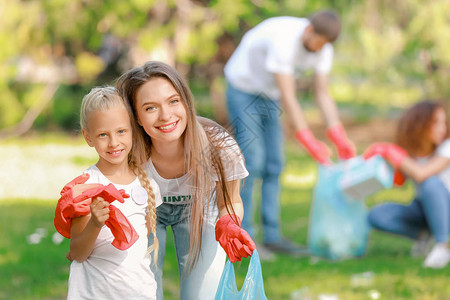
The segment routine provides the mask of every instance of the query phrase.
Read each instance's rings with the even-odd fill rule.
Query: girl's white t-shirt
[[[187,173],[179,178],[167,179],[160,176],[155,168],[151,159],[151,157],[145,167],[146,168],[148,176],[155,180],[160,189],[163,204],[164,203],[174,205],[187,204],[193,196],[193,179],[191,174]],[[230,146],[225,148],[221,155],[223,162],[226,181],[230,181],[242,179],[248,176],[248,172],[245,166],[244,159],[236,142],[229,136],[225,136],[229,141]],[[213,218],[217,216],[217,208],[215,203],[210,203],[209,210],[209,217]],[[216,173],[211,173],[211,184],[215,185],[218,180]]]
[[[426,162],[433,156],[439,156],[444,157],[448,159],[450,159],[450,139],[446,139],[445,141],[438,146],[434,153],[430,156],[415,159],[422,164]],[[437,176],[441,179],[448,191],[450,192],[450,166],[449,166],[438,174]]]
[[[103,226],[98,236],[92,254],[83,262],[73,261],[70,267],[68,299],[156,299],[156,283],[154,275],[150,268],[151,256],[146,254],[148,245],[147,230],[145,217],[148,210],[147,194],[137,178],[133,182],[127,185],[113,184],[118,190],[123,189],[131,198],[125,198],[124,204],[117,201],[111,203],[125,215],[133,226],[139,236],[138,240],[129,248],[123,251],[116,248],[111,244],[114,238],[108,226]],[[84,171],[91,176],[86,183],[100,183],[107,186],[110,182],[95,165]],[[161,198],[157,184],[153,179],[149,178],[154,192],[157,205],[161,203]]]
[[[247,32],[225,66],[224,71],[227,80],[238,89],[251,94],[263,93],[271,99],[280,99],[280,92],[275,80],[274,74],[287,74],[297,77],[307,70],[312,70],[319,74],[328,74],[332,67],[334,53],[332,44],[326,43],[320,51],[314,52],[307,51],[303,45],[302,37],[306,28],[310,23],[309,19],[287,16],[268,18]]]

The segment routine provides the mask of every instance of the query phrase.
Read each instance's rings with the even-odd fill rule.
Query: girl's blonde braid
[[[153,252],[153,257],[155,266],[157,266],[157,260],[158,256],[159,244],[156,234],[156,214],[155,195],[149,179],[144,169],[133,160],[130,162],[130,166],[134,171],[137,175],[141,184],[148,193],[148,211],[146,217],[147,226],[150,223],[150,230],[149,235],[151,231],[154,238],[154,242],[148,249],[148,253]]]

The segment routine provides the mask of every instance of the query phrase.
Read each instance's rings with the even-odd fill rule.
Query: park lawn
[[[271,300],[305,299],[318,300],[320,295],[336,295],[341,300],[384,299],[445,300],[450,299],[450,266],[442,270],[433,270],[421,268],[423,258],[410,258],[409,253],[412,242],[406,239],[373,231],[369,240],[367,252],[363,258],[340,261],[330,261],[313,257],[292,258],[280,255],[272,262],[263,261],[262,266],[266,295]],[[69,267],[69,263],[65,258],[69,245],[67,238],[60,244],[54,244],[51,239],[54,232],[53,220],[55,201],[48,201],[28,199],[0,200],[0,299],[65,299]],[[296,145],[288,144],[286,169],[282,177],[283,190],[281,195],[283,228],[283,234],[301,245],[307,245],[308,218],[314,184],[317,177],[316,165]],[[165,300],[179,299],[179,285],[177,265],[171,237],[169,236],[164,271]],[[413,185],[409,184],[402,188],[382,191],[366,199],[369,206],[389,199],[401,202],[408,202],[413,193]],[[48,234],[37,244],[28,244],[26,237],[35,232],[37,228],[44,228]],[[235,266],[238,284],[242,283],[249,260],[247,259]]]

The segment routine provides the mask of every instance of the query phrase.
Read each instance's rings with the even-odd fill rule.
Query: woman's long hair
[[[434,151],[437,145],[432,145],[431,150],[428,140],[426,136],[428,133],[433,120],[433,116],[436,110],[441,109],[445,109],[443,104],[441,102],[432,100],[424,100],[415,104],[404,112],[399,121],[397,129],[396,138],[397,143],[407,151],[412,156],[416,156],[423,155],[424,151],[431,151],[430,153]]]
[[[136,94],[140,87],[153,78],[163,78],[169,81],[181,97],[187,113],[187,124],[184,134],[185,173],[189,173],[193,181],[192,191],[193,197],[189,203],[190,231],[190,247],[187,269],[189,273],[198,260],[201,249],[203,226],[208,213],[210,201],[216,201],[214,194],[216,184],[213,175],[218,177],[220,188],[223,194],[227,211],[234,215],[231,198],[226,185],[224,158],[224,148],[233,146],[233,142],[227,139],[227,135],[225,129],[209,119],[197,117],[192,94],[187,84],[180,74],[172,67],[162,62],[150,61],[125,73],[117,81],[116,86],[121,96],[132,108],[134,119],[138,118],[136,110]],[[150,138],[141,126],[140,132],[143,137],[143,146],[146,150],[141,152],[146,156],[141,157],[139,161],[147,161],[151,154],[151,136]]]

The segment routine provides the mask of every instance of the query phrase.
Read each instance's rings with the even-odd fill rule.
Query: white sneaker
[[[447,265],[450,260],[450,252],[448,248],[447,243],[437,243],[433,248],[427,256],[423,264],[424,267],[439,269],[437,268],[443,268]]]
[[[423,256],[429,252],[433,241],[433,237],[429,231],[427,230],[423,230],[419,235],[417,239],[415,240],[410,252],[412,257],[416,257]]]

